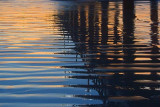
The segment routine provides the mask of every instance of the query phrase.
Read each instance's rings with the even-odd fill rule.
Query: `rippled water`
[[[0,106],[5,107],[69,107],[73,106],[96,107],[137,107],[141,106],[150,107],[159,107],[160,89],[160,74],[159,35],[159,11],[158,7],[160,2],[156,0],[146,1],[136,1],[130,0],[129,2],[117,1],[72,1],[31,0],[0,0],[0,68]]]

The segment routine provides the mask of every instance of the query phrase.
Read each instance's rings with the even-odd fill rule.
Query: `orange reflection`
[[[40,0],[22,0],[16,1],[18,0],[10,2],[0,1],[1,2],[5,2],[5,6],[4,3],[0,3],[1,10],[0,13],[0,22],[1,36],[2,34],[1,39],[5,41],[4,44],[11,43],[13,43],[9,45],[11,46],[15,44],[16,44],[17,47],[19,45],[16,43],[20,43],[21,46],[32,46],[32,44],[28,43],[27,45],[27,41],[32,41],[34,42],[39,41],[43,41],[47,38],[44,38],[50,36],[55,33],[53,33],[53,28],[56,34],[57,31],[58,33],[59,28],[57,24],[56,23],[58,19],[56,16],[58,13],[57,9],[56,11],[57,6],[50,2],[46,2],[42,3],[40,3],[44,1]],[[21,43],[26,43],[22,45]],[[55,15],[55,17],[52,16]],[[50,0],[46,0],[48,1]]]

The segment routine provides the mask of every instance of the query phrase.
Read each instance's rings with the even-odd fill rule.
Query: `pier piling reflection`
[[[75,1],[36,0],[35,0],[0,0],[0,35],[1,39],[0,48],[1,46],[0,55],[0,105],[10,107],[8,106],[20,107],[26,105],[30,107],[98,107],[160,107],[160,74],[159,35],[159,10],[160,2],[157,0],[149,0],[145,1],[137,0],[112,0],[90,1],[83,1],[79,0]]]
[[[151,16],[151,23],[148,23],[147,27],[150,26],[151,32],[147,35],[151,37],[151,42],[146,43],[141,40],[137,37],[137,33],[136,29],[138,28],[137,24],[139,20],[144,20],[138,17],[136,12],[141,12],[135,7],[140,3],[133,0],[123,0],[123,2],[111,2],[107,1],[99,2],[95,4],[86,2],[84,3],[80,3],[77,7],[77,11],[73,11],[67,14],[73,14],[79,15],[72,17],[71,23],[75,23],[71,25],[74,29],[70,31],[72,35],[72,39],[76,44],[75,51],[80,55],[82,59],[85,64],[82,66],[72,66],[73,68],[84,69],[86,71],[71,71],[77,75],[71,76],[68,78],[80,79],[84,79],[88,80],[88,84],[84,85],[82,84],[70,85],[70,87],[82,88],[86,88],[88,90],[94,90],[99,94],[95,95],[80,95],[78,94],[74,97],[79,97],[87,99],[97,100],[101,100],[103,104],[98,104],[78,105],[81,106],[90,107],[94,106],[96,107],[100,106],[105,107],[137,107],[144,106],[148,107],[153,106],[158,107],[159,103],[155,100],[160,93],[159,88],[159,63],[159,55],[158,24],[158,1],[154,0],[150,2],[150,9],[146,10],[152,12],[147,16]],[[78,73],[86,75],[84,76],[79,76]],[[63,24],[65,25],[69,24],[64,22]],[[70,66],[65,66],[66,68],[70,68]],[[139,22],[142,24],[143,22]],[[145,25],[144,28],[145,31]]]

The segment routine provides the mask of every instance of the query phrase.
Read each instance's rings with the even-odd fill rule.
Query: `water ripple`
[[[15,107],[69,107],[73,106],[86,107],[133,107],[150,106],[159,107],[160,83],[160,72],[159,37],[159,1],[153,0],[144,1],[132,0],[124,2],[120,0],[114,1],[71,1],[37,0],[0,0],[0,43],[0,105],[4,107],[14,106]]]

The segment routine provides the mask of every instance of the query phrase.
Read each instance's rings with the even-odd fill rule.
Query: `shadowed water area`
[[[159,26],[159,10],[160,2],[157,0],[136,1],[132,0],[96,1],[67,1],[35,0],[0,0],[0,106],[5,107],[143,107],[160,107],[160,61]]]

